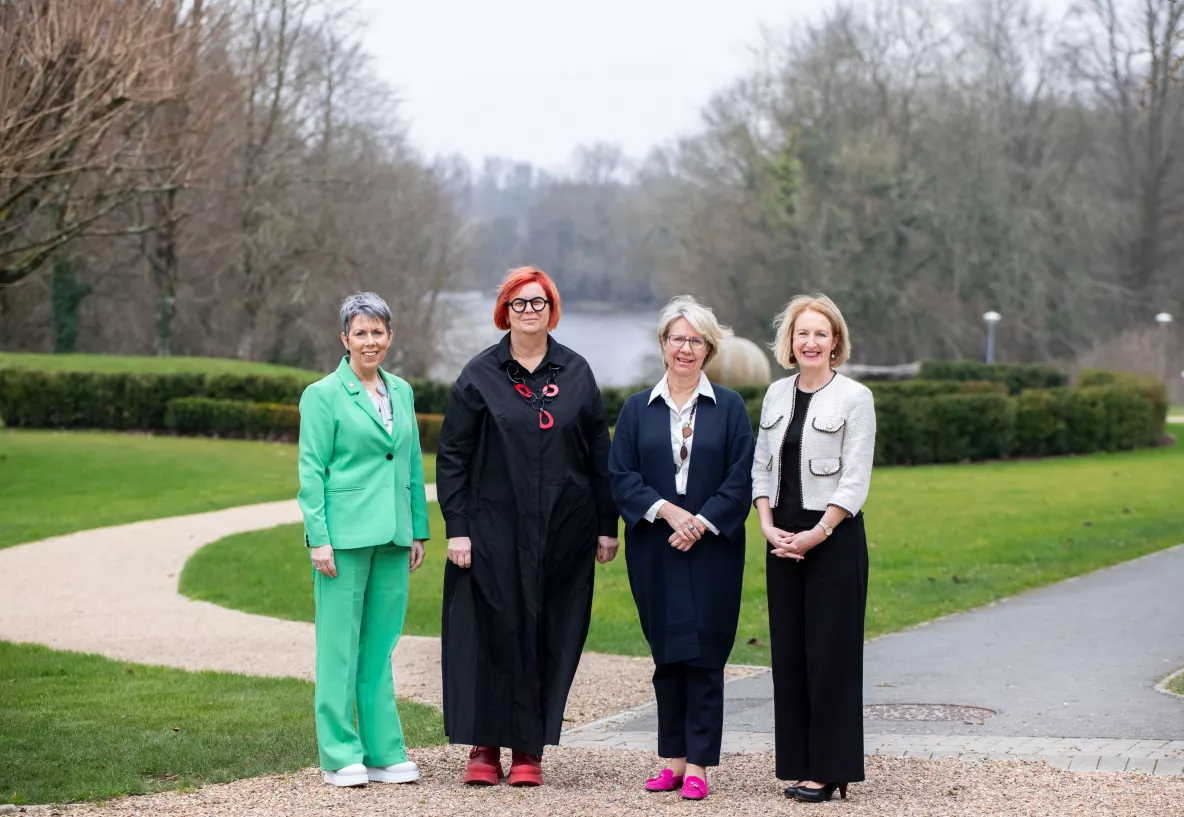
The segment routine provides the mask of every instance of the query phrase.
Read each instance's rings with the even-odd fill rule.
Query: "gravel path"
[[[231,534],[300,521],[295,502],[280,502],[82,532],[0,551],[0,639],[95,653],[118,659],[183,668],[311,679],[314,643],[312,625],[252,615],[186,599],[176,592],[177,578],[187,559],[200,547]],[[316,770],[204,787],[195,793],[168,793],[63,809],[30,806],[27,813],[287,816],[330,811],[362,815],[521,814],[594,815],[711,813],[744,815],[797,813],[808,806],[784,800],[768,754],[729,754],[711,778],[713,792],[708,804],[685,803],[671,795],[648,795],[638,784],[660,766],[652,752],[561,747],[548,750],[545,762],[548,785],[539,790],[469,790],[457,783],[465,754],[461,746],[414,750],[425,779],[415,786],[373,786],[358,791],[325,788]],[[845,813],[875,815],[1136,815],[1151,817],[1184,815],[1184,777],[1129,774],[1076,774],[1033,763],[938,760],[868,756],[868,782],[855,787],[843,808]],[[584,656],[566,713],[573,727],[652,701],[650,659],[590,654]],[[439,705],[439,639],[404,636],[393,659],[400,694]],[[751,673],[750,668],[730,668],[729,679]]]
[[[779,815],[833,813],[887,817],[926,815],[1007,815],[1180,817],[1184,803],[1184,778],[1063,772],[1037,763],[995,762],[972,764],[954,760],[915,760],[907,758],[868,757],[868,782],[851,786],[848,800],[817,806],[787,801],[781,794],[785,785],[772,776],[772,758],[766,755],[727,755],[711,780],[712,794],[702,803],[683,802],[676,794],[648,794],[640,789],[640,782],[660,766],[652,753],[564,748],[549,750],[544,759],[545,786],[531,791],[504,786],[471,790],[458,783],[465,753],[454,746],[413,752],[424,778],[415,785],[372,785],[363,789],[343,790],[324,786],[316,770],[205,787],[194,793],[174,793],[126,798],[106,804],[65,809],[42,807],[29,810],[37,815],[131,814],[272,817],[323,814],[426,816],[583,815]]]
[[[185,563],[200,547],[229,535],[301,521],[296,502],[284,501],[86,531],[0,550],[0,640],[40,643],[54,648],[101,654],[109,658],[195,670],[215,670],[251,675],[296,677],[313,680],[315,638],[312,624],[250,614],[182,597],[177,591],[178,578]],[[585,653],[575,682],[566,715],[572,725],[585,724],[652,700],[651,659]],[[403,636],[392,660],[399,694],[439,706],[441,702],[440,649],[438,638]],[[731,669],[729,677],[743,676],[745,669]]]

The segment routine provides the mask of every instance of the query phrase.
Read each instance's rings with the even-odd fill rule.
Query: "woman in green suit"
[[[395,700],[391,656],[403,628],[410,575],[421,564],[429,533],[421,451],[411,389],[405,381],[379,368],[392,339],[390,307],[374,293],[359,293],[345,300],[341,308],[342,342],[348,352],[334,373],[307,387],[300,400],[299,469],[299,500],[314,572],[316,651],[315,718],[321,765],[326,783],[341,786],[363,785],[369,782],[409,782],[419,778],[417,766],[408,759]]]

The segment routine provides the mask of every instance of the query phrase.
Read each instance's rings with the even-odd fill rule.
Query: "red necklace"
[[[524,378],[520,376],[522,369],[516,362],[511,362],[507,370],[508,377],[515,385],[515,389],[526,401],[533,408],[539,412],[539,428],[545,430],[551,428],[554,424],[553,416],[546,410],[546,406],[553,401],[559,392],[556,382],[556,377],[559,367],[553,364],[548,365],[549,377],[540,394],[536,395],[526,384]]]

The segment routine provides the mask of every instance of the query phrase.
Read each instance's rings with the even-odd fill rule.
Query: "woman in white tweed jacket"
[[[824,295],[795,297],[776,319],[775,357],[786,368],[798,367],[799,373],[771,384],[763,402],[753,467],[754,501],[769,548],[766,568],[775,710],[776,775],[779,779],[797,781],[784,791],[787,797],[810,801],[829,800],[836,789],[845,797],[848,782],[863,781],[862,655],[868,567],[868,555],[862,508],[868,494],[874,453],[875,417],[872,395],[867,388],[834,370],[848,359],[851,349],[847,326],[837,306]]]

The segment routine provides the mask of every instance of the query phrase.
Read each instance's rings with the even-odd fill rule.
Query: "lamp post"
[[[1160,326],[1161,350],[1162,368],[1164,372],[1165,384],[1170,402],[1172,388],[1168,354],[1169,327],[1173,320],[1173,316],[1166,312],[1162,312],[1155,315],[1155,320]]]
[[[986,359],[986,364],[993,364],[995,355],[995,326],[1001,320],[1001,316],[998,312],[992,311],[988,311],[982,316],[987,325],[987,336]]]

